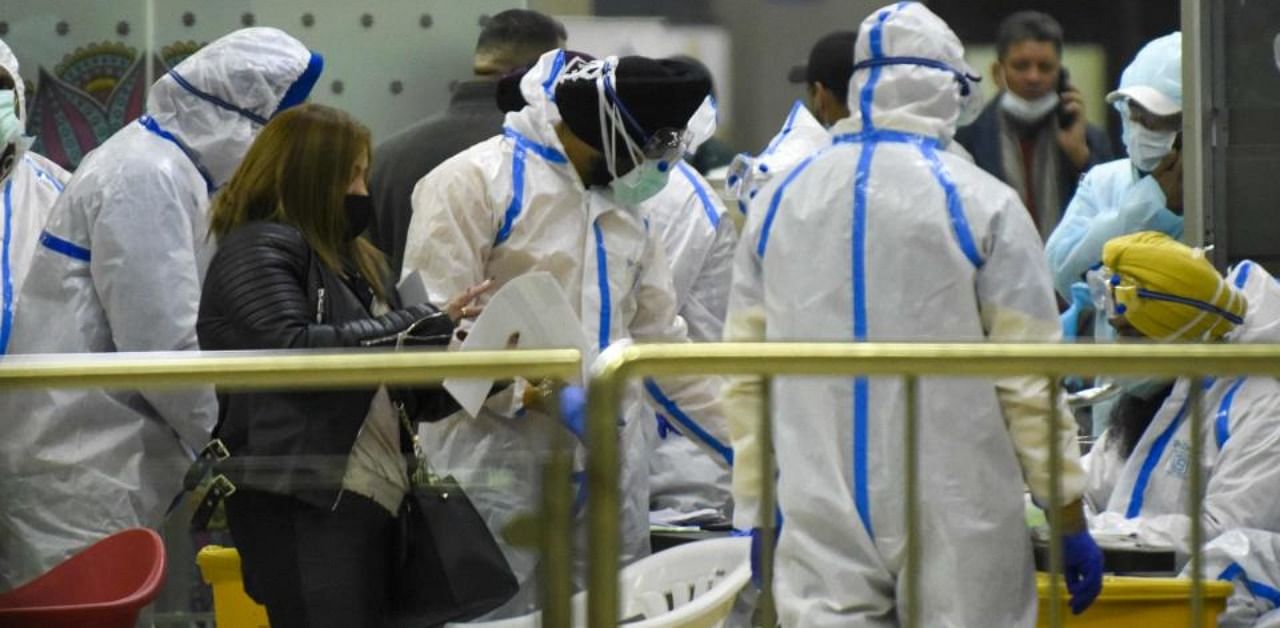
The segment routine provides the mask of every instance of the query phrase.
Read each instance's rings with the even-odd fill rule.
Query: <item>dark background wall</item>
[[[864,17],[888,2],[884,0],[594,0],[594,14],[604,16],[644,15],[666,17],[674,22],[719,24],[729,31],[733,47],[734,119],[738,122],[730,139],[741,150],[761,147],[779,126],[791,102],[803,92],[785,82],[786,70],[806,57],[809,46],[821,35],[836,29],[855,29]],[[1069,40],[1076,43],[1097,43],[1106,49],[1108,85],[1115,85],[1123,68],[1145,41],[1179,28],[1179,2],[1174,0],[933,0],[925,3],[950,24],[964,42],[972,44],[994,43],[995,28],[1003,17],[1017,10],[1032,9],[1048,12],[1061,22]],[[1110,116],[1113,137],[1118,138],[1119,119]]]

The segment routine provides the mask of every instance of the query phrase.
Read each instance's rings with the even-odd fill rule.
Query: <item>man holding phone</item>
[[[1004,19],[997,30],[997,60],[992,67],[991,74],[1002,91],[972,124],[958,130],[956,138],[973,156],[977,165],[1014,188],[1030,212],[1043,238],[1047,238],[1057,223],[1067,203],[1073,197],[1080,175],[1096,164],[1112,159],[1111,148],[1104,131],[1087,121],[1081,93],[1069,82],[1067,69],[1062,66],[1063,34],[1061,26],[1049,15],[1035,11],[1020,11]]]

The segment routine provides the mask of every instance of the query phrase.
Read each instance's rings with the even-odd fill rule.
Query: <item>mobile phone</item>
[[[1057,114],[1058,121],[1060,129],[1066,129],[1071,127],[1075,122],[1075,115],[1068,113],[1065,108],[1065,104],[1060,102],[1058,107]],[[1057,91],[1060,96],[1070,88],[1069,70],[1065,67],[1060,67],[1057,87]]]

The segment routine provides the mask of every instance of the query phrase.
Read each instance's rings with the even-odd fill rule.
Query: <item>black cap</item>
[[[640,129],[627,125],[627,134],[638,144],[643,146],[654,132],[666,128],[682,129],[711,91],[711,78],[696,65],[672,59],[657,60],[638,56],[628,56],[620,59],[615,70],[616,84],[614,88],[620,102]],[[563,121],[577,137],[598,150],[603,150],[595,80],[565,80],[556,87],[556,103]]]
[[[853,71],[853,57],[857,33],[853,31],[838,31],[827,34],[817,41],[811,49],[807,64],[793,66],[788,74],[788,80],[793,83],[821,83],[829,89],[834,90],[839,94],[847,91],[847,86]]]

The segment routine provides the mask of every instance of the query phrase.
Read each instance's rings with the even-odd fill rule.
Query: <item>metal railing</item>
[[[398,351],[362,350],[326,352],[312,351],[176,352],[31,355],[0,356],[0,390],[30,388],[73,388],[162,389],[212,385],[235,390],[307,389],[439,384],[447,378],[502,379],[517,377],[574,382],[582,373],[581,354],[573,349],[452,352],[424,349],[411,349]],[[568,487],[544,492],[545,525],[539,539],[544,556],[564,556],[544,571],[544,579],[556,585],[547,587],[550,598],[568,597],[570,579],[567,535],[557,533],[570,527]],[[546,465],[546,477],[568,477],[568,444],[560,440]],[[175,621],[186,622],[190,617],[178,617]]]
[[[919,589],[920,556],[916,502],[918,498],[918,376],[996,377],[1037,375],[1048,378],[1051,398],[1058,396],[1060,378],[1075,375],[1149,375],[1196,378],[1191,387],[1191,434],[1199,436],[1204,419],[1200,403],[1200,377],[1223,375],[1266,375],[1280,377],[1280,345],[1161,345],[1139,344],[1087,345],[1045,344],[914,344],[892,343],[821,344],[786,343],[740,344],[729,343],[689,345],[613,345],[597,359],[589,386],[588,465],[588,582],[588,626],[613,626],[619,616],[617,578],[620,544],[618,491],[620,468],[617,420],[624,389],[633,378],[649,376],[746,375],[768,378],[781,375],[826,376],[905,376],[907,397],[904,462],[908,530],[904,590],[909,591],[904,626],[920,626],[919,598],[927,593]],[[1203,613],[1201,439],[1191,437],[1189,502],[1191,559],[1191,626],[1200,626]],[[1050,507],[1050,558],[1049,617],[1051,626],[1062,626],[1061,556],[1061,512]],[[1051,477],[1050,503],[1061,502],[1060,445],[1056,432],[1058,404],[1054,403],[1049,429]],[[772,516],[762,516],[765,594],[772,575]],[[772,433],[767,401],[761,415],[762,469],[771,469]],[[761,513],[775,511],[773,474],[762,473]],[[773,620],[771,604],[766,601],[766,626]],[[567,600],[552,600],[552,605],[567,604]]]
[[[783,375],[834,376],[903,376],[907,392],[903,471],[906,478],[907,562],[904,590],[909,591],[905,619],[908,626],[918,625],[920,551],[917,527],[918,476],[918,379],[921,375],[980,377],[1041,375],[1049,379],[1052,396],[1061,377],[1080,374],[1185,376],[1264,375],[1280,377],[1280,345],[1049,345],[860,343],[856,344],[729,344],[615,345],[599,356],[589,388],[588,485],[588,620],[589,626],[613,626],[618,618],[619,522],[619,451],[617,421],[623,392],[631,379],[644,376],[753,375],[767,378]],[[212,385],[238,389],[316,388],[437,383],[447,378],[501,379],[518,376],[569,381],[581,374],[581,356],[574,350],[527,350],[454,353],[414,350],[407,351],[170,353],[10,356],[0,359],[0,388],[45,387],[167,388]],[[548,585],[543,626],[569,625],[569,545],[557,531],[570,525],[567,490],[548,491],[543,516],[548,523],[542,531]],[[1191,438],[1189,491],[1193,627],[1202,615],[1201,442]],[[1059,513],[1050,508],[1050,625],[1061,626]],[[764,446],[762,468],[772,468],[772,437],[767,394],[760,426]],[[1051,437],[1051,503],[1058,503],[1060,479],[1055,462],[1062,458],[1057,439]],[[1198,402],[1202,386],[1191,386],[1191,431],[1198,435],[1204,418]],[[547,466],[549,479],[566,475],[567,460],[559,448]],[[761,513],[774,511],[774,482],[762,482]],[[765,542],[762,559],[767,587],[772,574],[772,543]],[[764,539],[772,539],[773,517],[763,517]]]

